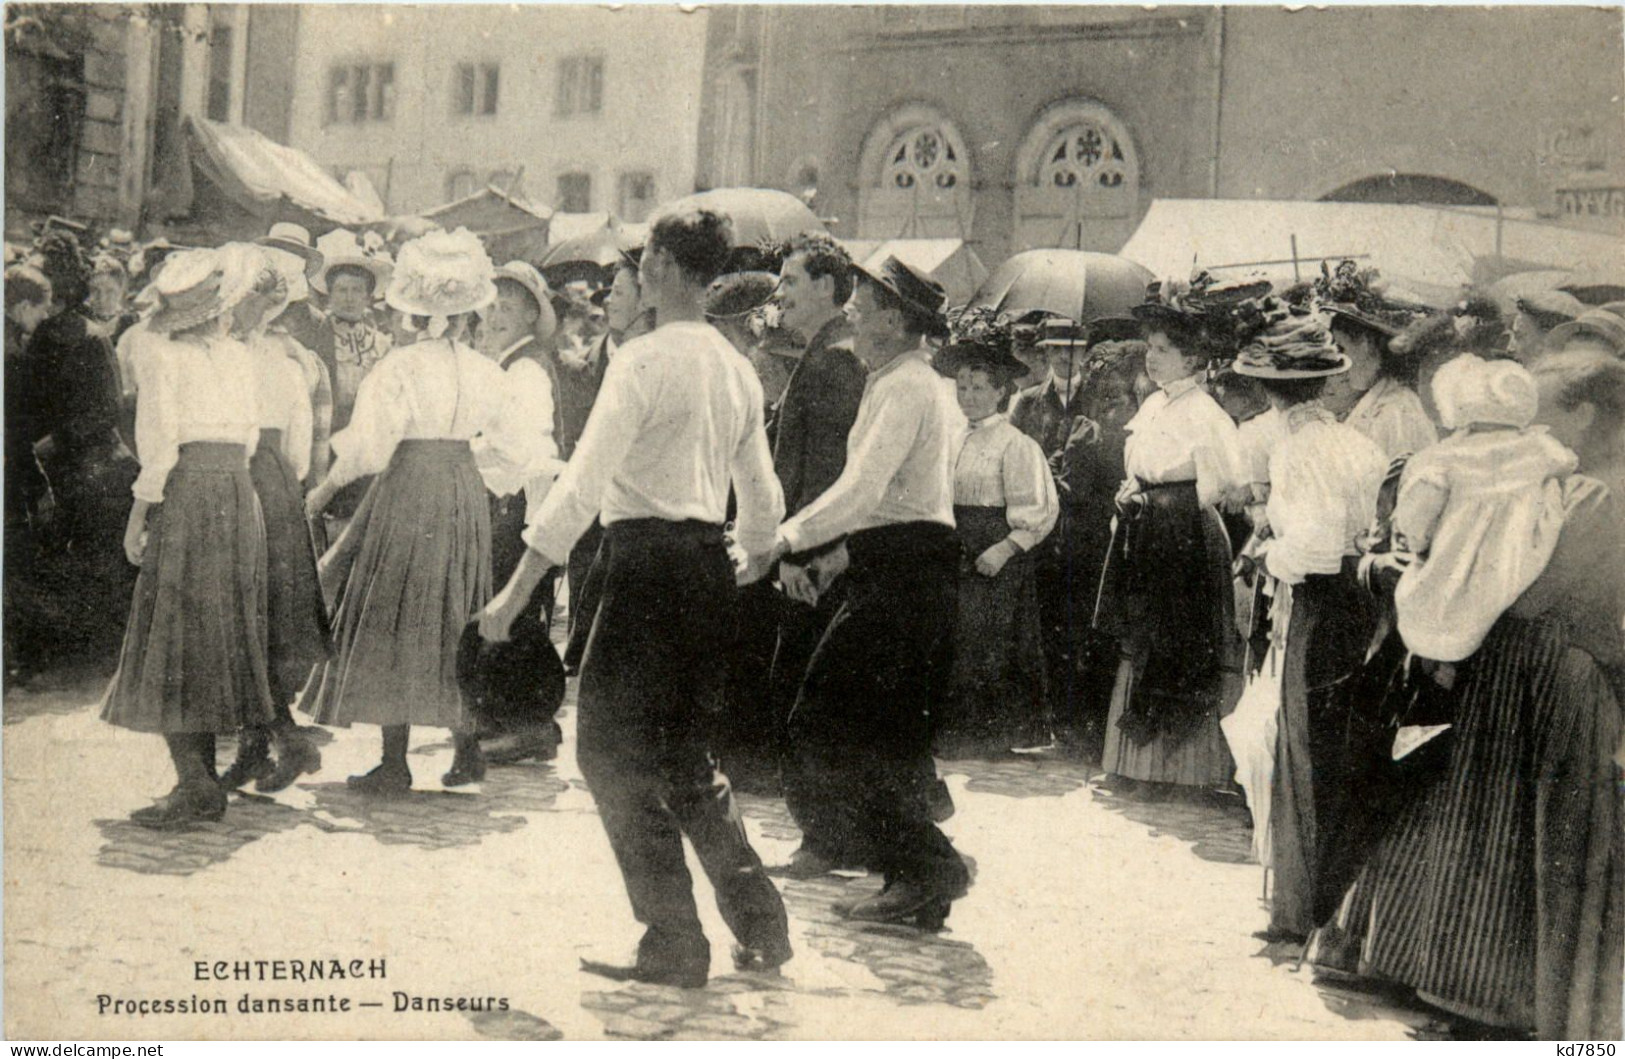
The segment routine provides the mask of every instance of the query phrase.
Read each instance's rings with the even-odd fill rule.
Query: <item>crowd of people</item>
[[[939,929],[971,877],[939,824],[955,811],[936,758],[1061,754],[1099,764],[1101,796],[1138,801],[1241,793],[1270,885],[1268,939],[1300,947],[1321,972],[1397,983],[1460,1019],[1560,1039],[1618,1037],[1625,949],[1625,528],[1625,304],[1589,307],[1553,290],[1504,306],[1477,295],[1444,312],[1391,295],[1375,270],[1328,263],[1314,282],[1161,280],[1121,319],[952,307],[938,282],[895,258],[868,268],[822,231],[772,247],[734,247],[727,216],[693,210],[664,216],[592,284],[559,287],[525,261],[496,265],[471,233],[434,231],[392,248],[375,236],[278,224],[257,242],[180,250],[111,238],[91,257],[71,231],[52,230],[6,271],[7,679],[44,664],[64,618],[28,594],[30,564],[121,591],[127,620],[103,718],[165,739],[179,782],[134,821],[165,830],[223,818],[233,789],[280,790],[322,766],[309,725],[379,727],[379,765],[347,782],[370,797],[408,792],[411,727],[450,730],[456,750],[444,786],[476,784],[490,767],[554,756],[567,674],[580,677],[576,753],[645,933],[633,964],[587,967],[609,977],[701,986],[710,962],[679,840],[688,837],[716,890],[740,968],[774,968],[791,958],[784,908],[770,879],[867,868],[885,889],[837,907],[845,917]],[[789,863],[766,869],[747,841],[725,779],[784,798],[803,838]],[[554,647],[555,608],[568,598],[568,639]],[[235,760],[218,770],[216,738],[236,737]]]

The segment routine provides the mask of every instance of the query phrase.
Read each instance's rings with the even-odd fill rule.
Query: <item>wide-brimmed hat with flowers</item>
[[[939,373],[950,378],[967,366],[985,369],[1000,384],[1008,383],[1027,374],[1030,368],[1013,354],[1012,320],[989,307],[978,307],[965,310],[954,317],[948,342],[932,356],[932,365]]]
[[[353,232],[342,228],[333,230],[318,238],[315,249],[322,257],[321,266],[310,279],[311,287],[324,295],[328,293],[330,276],[334,270],[345,267],[361,269],[373,275],[376,290],[388,286],[392,275],[392,264],[382,237],[373,232],[366,233],[364,237],[359,237]]]
[[[426,317],[437,321],[478,310],[490,304],[496,296],[494,265],[478,238],[465,227],[451,232],[436,231],[412,240],[402,246],[384,299],[390,307],[408,315]]]
[[[1247,279],[1222,282],[1204,269],[1187,281],[1168,279],[1155,281],[1148,285],[1146,301],[1130,310],[1146,332],[1164,326],[1193,336],[1198,344],[1185,352],[1218,360],[1229,360],[1241,343],[1245,329],[1242,318],[1248,307],[1271,293],[1271,283],[1262,279]]]
[[[151,297],[157,301],[157,308],[148,321],[148,328],[155,333],[170,334],[196,327],[230,311],[251,291],[260,277],[258,271],[213,249],[191,249],[172,254],[150,288]]]
[[[1236,374],[1255,378],[1285,380],[1324,378],[1349,371],[1351,359],[1339,350],[1330,333],[1329,322],[1324,314],[1304,306],[1291,304],[1271,296],[1258,305],[1258,319],[1260,323],[1235,359],[1233,369]]]
[[[1412,323],[1430,312],[1427,307],[1390,297],[1387,287],[1376,268],[1361,269],[1354,260],[1345,259],[1333,267],[1323,260],[1320,275],[1311,286],[1312,299],[1320,309],[1334,319],[1342,319],[1376,333],[1385,340],[1396,336]]]

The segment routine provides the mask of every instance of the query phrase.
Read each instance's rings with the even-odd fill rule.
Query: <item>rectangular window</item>
[[[629,172],[620,175],[619,180],[617,213],[621,220],[631,223],[643,223],[655,204],[655,182],[652,174],[645,172]]]
[[[559,64],[555,103],[555,114],[562,117],[600,113],[602,109],[604,81],[604,61],[601,56],[580,55],[562,58]]]
[[[387,122],[393,120],[395,92],[395,69],[393,63],[355,63],[330,68],[326,116],[329,123]]]
[[[453,111],[457,116],[492,115],[497,114],[499,83],[499,65],[492,63],[478,64],[465,63],[457,65],[454,88]]]
[[[584,173],[566,173],[558,176],[556,209],[566,213],[586,213],[591,211],[591,175]]]

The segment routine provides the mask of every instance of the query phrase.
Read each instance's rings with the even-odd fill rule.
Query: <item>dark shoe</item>
[[[561,739],[561,734],[556,724],[485,738],[480,741],[479,747],[488,764],[500,766],[514,764],[527,759],[546,761],[556,759]]]
[[[800,880],[817,878],[830,873],[841,866],[804,846],[797,849],[786,864],[769,867],[765,870],[770,876]]]
[[[702,967],[644,967],[636,965],[616,965],[581,959],[581,970],[615,981],[624,982],[630,981],[692,989],[703,988],[708,981],[708,968]]]
[[[955,813],[955,806],[948,788],[944,781],[937,779],[927,788],[926,795],[929,812],[934,823],[941,824],[952,818]]]
[[[914,923],[927,929],[940,929],[947,916],[952,900],[961,895],[940,887],[931,886],[910,880],[902,880],[875,896],[854,905],[847,914],[848,919],[864,922],[895,923]]]
[[[752,946],[742,945],[735,945],[732,951],[734,966],[739,972],[763,972],[774,971],[793,957],[793,951],[787,939],[780,939],[769,945]]]
[[[482,781],[485,777],[487,765],[478,739],[472,736],[457,736],[455,740],[455,751],[453,763],[449,771],[442,775],[442,785],[448,788],[463,786]]]
[[[236,790],[252,780],[259,780],[269,776],[276,768],[270,757],[268,740],[245,736],[241,741],[236,759],[224,774],[220,776],[219,783],[225,790]]]
[[[274,793],[285,789],[301,775],[312,774],[320,769],[322,761],[321,752],[302,735],[281,736],[274,768],[256,781],[255,788],[260,793]]]
[[[143,827],[156,830],[178,830],[200,823],[218,821],[223,818],[227,804],[226,790],[210,782],[177,786],[171,793],[161,798],[153,806],[133,812],[130,817],[132,822]]]
[[[411,790],[412,780],[409,769],[403,765],[380,764],[368,773],[349,777],[346,785],[352,790],[362,794],[380,796],[395,796],[407,793]]]

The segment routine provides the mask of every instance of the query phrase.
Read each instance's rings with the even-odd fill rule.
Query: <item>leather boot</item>
[[[451,769],[442,776],[442,785],[449,788],[463,786],[482,781],[486,774],[486,761],[478,738],[472,733],[454,735],[455,754]]]

